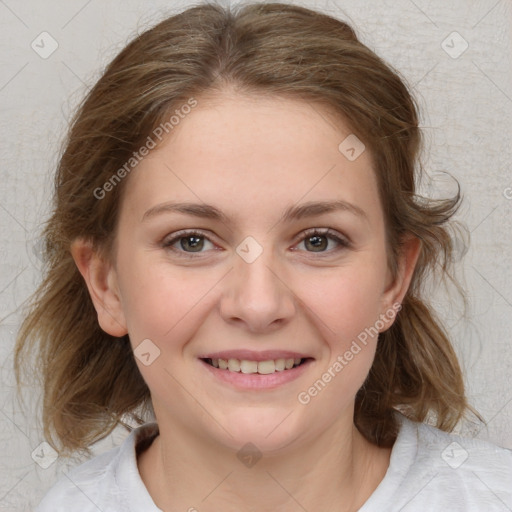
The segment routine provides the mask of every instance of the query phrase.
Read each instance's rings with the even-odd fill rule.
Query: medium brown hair
[[[231,86],[241,93],[300,99],[323,108],[345,122],[370,151],[385,217],[389,266],[395,274],[403,235],[412,235],[421,240],[420,256],[401,309],[392,327],[380,335],[374,362],[365,383],[356,396],[355,425],[368,440],[380,446],[391,446],[398,430],[394,413],[397,408],[418,422],[432,417],[439,428],[451,431],[468,409],[461,370],[445,331],[422,293],[422,286],[429,273],[451,276],[452,246],[448,223],[460,204],[460,191],[450,199],[425,201],[415,193],[421,170],[419,159],[422,141],[416,103],[399,74],[360,41],[348,23],[302,7],[277,3],[263,3],[224,8],[214,4],[197,5],[167,19],[135,38],[110,64],[80,106],[72,122],[56,174],[53,213],[45,228],[47,264],[43,282],[36,292],[18,336],[15,363],[19,383],[22,366],[27,365],[32,354],[43,383],[43,421],[46,440],[63,452],[86,448],[108,434],[127,414],[142,415],[151,409],[149,389],[139,373],[127,335],[116,339],[100,329],[90,295],[70,253],[70,244],[80,236],[90,240],[108,256],[114,236],[125,178],[99,199],[92,192],[101,189],[170,114],[193,97],[198,99]]]

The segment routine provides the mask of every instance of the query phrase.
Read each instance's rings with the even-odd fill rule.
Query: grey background
[[[470,400],[488,421],[488,428],[462,431],[511,448],[512,392],[509,378],[512,368],[511,330],[512,326],[511,220],[512,190],[511,126],[512,112],[512,3],[508,0],[409,0],[365,1],[332,0],[292,2],[325,11],[353,23],[362,41],[399,70],[411,86],[420,103],[426,142],[424,163],[433,181],[425,183],[425,191],[434,195],[450,193],[454,184],[443,178],[442,171],[448,171],[459,180],[466,200],[458,216],[471,230],[471,245],[458,244],[461,260],[459,270],[470,299],[469,313],[463,317],[460,305],[436,287],[433,293],[435,305],[445,320],[464,368]],[[98,77],[103,66],[137,33],[168,14],[179,11],[192,2],[126,0],[104,1],[95,0],[35,1],[0,0],[0,265],[0,511],[32,510],[47,488],[73,461],[54,460],[44,443],[36,413],[40,390],[27,389],[29,411],[22,411],[16,397],[12,367],[13,340],[21,318],[19,307],[35,288],[40,277],[38,230],[48,211],[52,175],[67,122],[75,105]],[[94,448],[97,453],[119,443],[126,434],[119,430]],[[47,31],[59,46],[47,59],[40,55],[51,48],[52,40],[40,33]],[[30,46],[39,44],[39,54]]]

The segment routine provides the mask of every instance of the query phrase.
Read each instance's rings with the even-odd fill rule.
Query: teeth
[[[258,362],[254,361],[242,360],[240,362],[240,372],[248,374],[257,373],[258,369]]]
[[[278,371],[283,371],[285,368],[285,363],[286,365],[285,359],[281,358],[283,359],[277,359],[275,362],[275,370]]]
[[[264,361],[258,362],[257,369],[258,373],[261,374],[270,374],[275,372],[275,362],[272,360],[267,360],[269,361]]]
[[[232,358],[228,360],[222,359],[210,359],[211,365],[220,369],[249,374],[259,373],[260,374],[271,374],[280,371],[288,370],[300,364],[302,358],[293,358],[262,361],[239,360]]]
[[[239,372],[241,369],[241,365],[239,360],[235,359],[229,359],[228,362],[228,369],[231,371],[235,372]]]

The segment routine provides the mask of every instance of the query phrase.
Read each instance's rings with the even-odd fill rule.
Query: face
[[[143,160],[131,174],[125,188],[116,237],[114,261],[108,275],[112,306],[109,313],[124,328],[139,356],[136,361],[151,393],[158,422],[237,449],[250,440],[261,450],[278,450],[292,443],[308,441],[340,422],[352,422],[354,399],[372,364],[377,340],[373,333],[389,328],[392,308],[401,291],[388,270],[384,220],[368,150],[350,161],[338,146],[351,132],[347,125],[331,122],[318,106],[294,100],[228,95],[198,100],[198,104],[173,130],[167,141]],[[288,358],[302,363],[291,369],[281,369]]]

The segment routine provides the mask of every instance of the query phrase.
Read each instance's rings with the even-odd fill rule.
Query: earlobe
[[[97,313],[99,325],[105,332],[113,336],[120,337],[127,334],[126,324],[118,287],[116,273],[114,267],[94,249],[91,242],[83,239],[76,239],[71,246],[71,254],[85,282]]]
[[[398,269],[397,274],[384,291],[382,303],[382,314],[389,318],[387,313],[394,310],[394,314],[381,331],[382,332],[388,329],[393,323],[397,313],[410,285],[421,250],[421,240],[411,234],[403,240],[398,258],[397,265]]]

